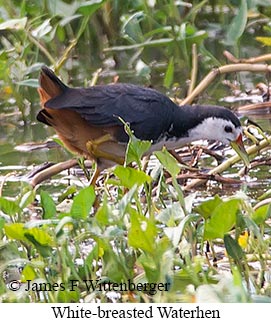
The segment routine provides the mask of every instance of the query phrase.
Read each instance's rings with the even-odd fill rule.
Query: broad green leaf
[[[46,246],[51,246],[53,245],[53,241],[52,238],[44,229],[34,227],[36,228],[26,229],[24,235],[29,239],[30,236],[34,238],[33,239],[31,238],[32,243],[34,241],[41,245]]]
[[[41,204],[43,209],[43,218],[45,219],[49,219],[55,217],[56,213],[56,206],[52,198],[47,192],[42,190],[40,193],[41,200]]]
[[[151,177],[144,172],[133,168],[121,166],[122,165],[119,165],[115,168],[114,173],[120,180],[120,185],[128,188],[132,188],[135,185],[139,186],[145,183],[150,183],[152,179],[151,178]]]
[[[165,75],[164,79],[163,84],[166,88],[170,88],[172,84],[174,76],[174,57],[171,57],[169,61],[169,62]]]
[[[155,240],[157,236],[157,228],[153,220],[145,217],[139,214],[134,210],[130,209],[131,226],[128,232],[128,242],[131,247],[145,251],[151,253],[153,253],[155,249]]]
[[[225,43],[228,45],[234,45],[242,35],[244,31],[246,26],[248,13],[247,6],[247,0],[241,0],[240,2],[240,6],[237,14],[232,20],[229,26],[229,28],[227,32],[226,37]]]
[[[92,207],[96,197],[95,194],[93,186],[89,186],[80,190],[78,194],[74,197],[73,203],[71,209],[71,216],[76,219],[86,219],[89,215],[91,208]]]
[[[260,225],[264,223],[266,219],[270,217],[271,213],[271,206],[270,204],[266,204],[256,209],[254,213],[252,215],[252,220],[258,225]]]
[[[50,257],[52,254],[53,239],[52,238],[45,230],[38,228],[33,228],[25,230],[25,236],[35,247],[42,257]]]
[[[205,220],[204,231],[204,239],[210,239],[223,238],[225,234],[229,232],[233,227],[236,222],[236,215],[238,210],[240,206],[240,200],[236,199],[232,199],[225,202],[220,203],[213,211],[210,217]]]
[[[162,151],[159,151],[155,152],[155,155],[166,170],[170,173],[172,177],[176,177],[179,173],[180,171],[180,167],[177,160],[164,148]]]
[[[226,234],[224,237],[224,242],[226,250],[229,256],[233,258],[235,260],[239,262],[244,256],[244,253],[242,249],[236,240],[232,238],[229,234]]]
[[[8,238],[28,242],[28,241],[24,234],[25,234],[25,230],[24,225],[23,223],[14,223],[10,224],[5,224],[4,229],[6,234]]]
[[[21,212],[21,208],[19,206],[15,201],[7,199],[3,197],[0,197],[0,210],[4,213],[8,215],[12,216],[16,214]]]
[[[217,194],[214,198],[203,202],[196,208],[196,210],[200,215],[206,219],[210,217],[215,208],[222,203],[223,203],[223,201]]]

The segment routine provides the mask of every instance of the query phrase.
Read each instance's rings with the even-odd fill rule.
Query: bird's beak
[[[247,166],[248,167],[250,163],[249,161],[249,157],[245,149],[242,138],[242,134],[240,134],[236,140],[236,141],[231,142],[231,146],[236,152],[244,162],[245,166]]]

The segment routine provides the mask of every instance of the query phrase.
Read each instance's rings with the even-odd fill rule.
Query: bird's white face
[[[231,121],[220,118],[211,117],[204,120],[204,121],[189,131],[189,137],[192,141],[201,139],[214,140],[219,141],[223,143],[228,145],[232,142],[237,140],[242,132],[242,127],[236,127]]]

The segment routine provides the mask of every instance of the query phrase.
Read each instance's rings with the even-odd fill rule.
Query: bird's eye
[[[225,126],[225,129],[224,127],[225,132],[230,133],[233,131],[232,127],[230,126]]]

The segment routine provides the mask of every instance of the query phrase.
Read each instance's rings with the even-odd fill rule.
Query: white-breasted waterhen
[[[90,183],[95,183],[100,172],[104,169],[124,162],[126,148],[129,139],[121,120],[127,122],[137,138],[143,140],[148,140],[152,142],[151,151],[158,150],[164,146],[168,149],[176,149],[193,141],[201,139],[217,140],[225,144],[231,144],[247,165],[249,161],[242,140],[242,128],[239,120],[233,112],[223,107],[213,106],[191,105],[178,106],[170,99],[156,90],[130,84],[120,83],[108,85],[98,85],[87,88],[71,88],[64,84],[49,68],[45,66],[41,68],[39,93],[42,107],[37,116],[38,120],[54,128],[60,138],[68,149],[96,162],[98,165]]]

